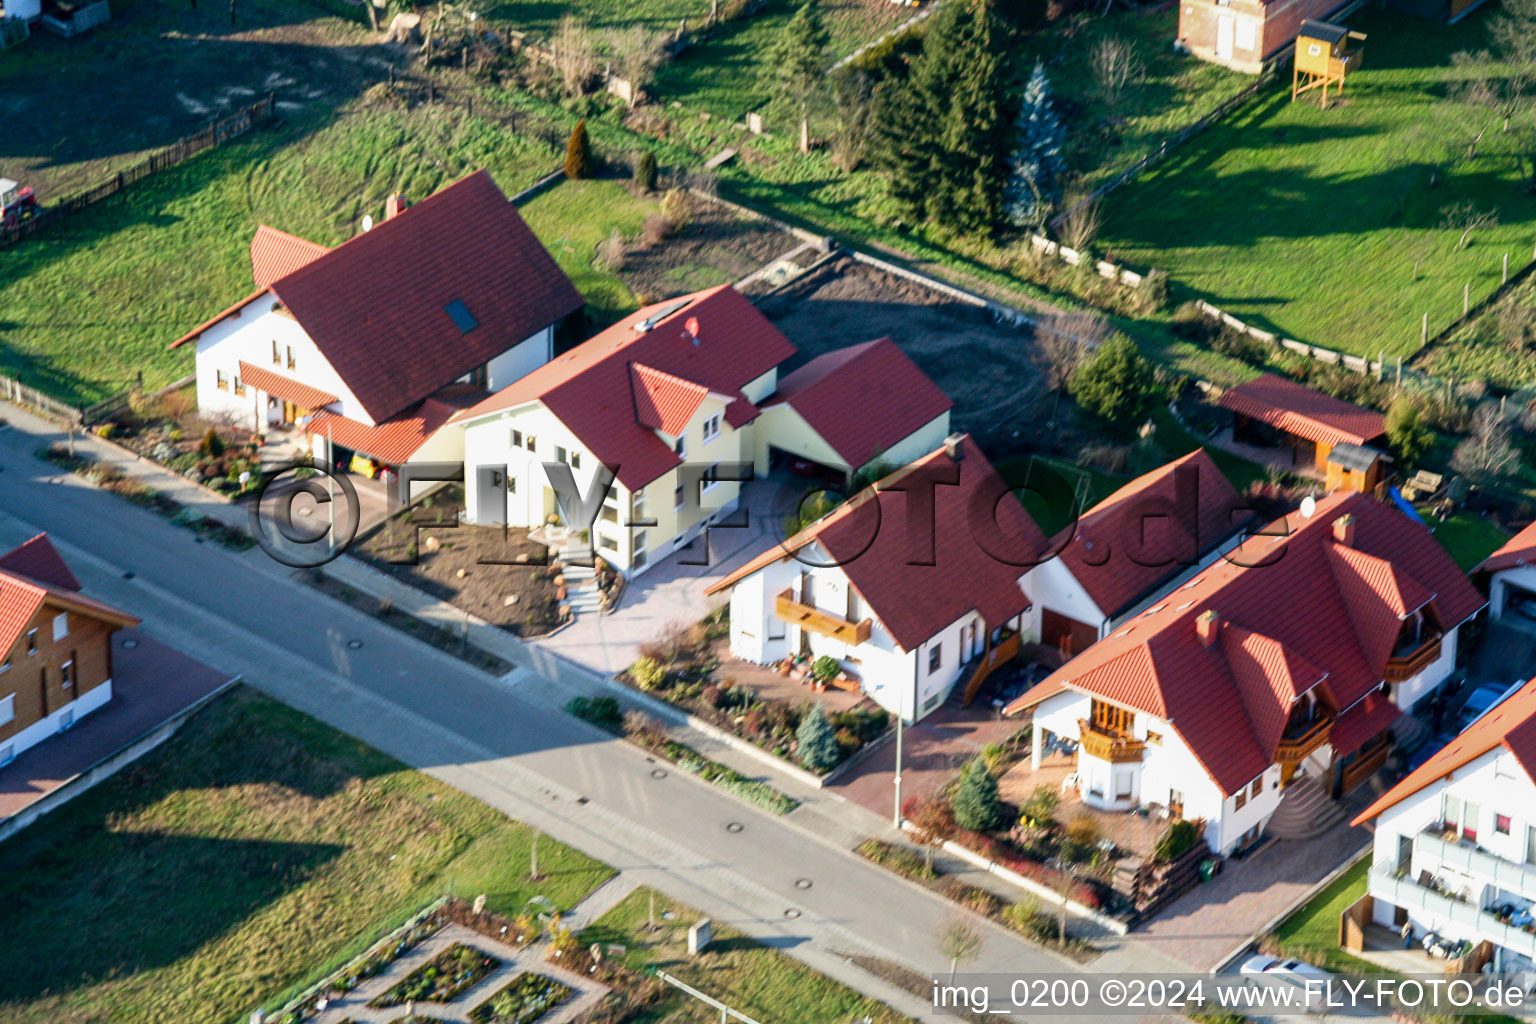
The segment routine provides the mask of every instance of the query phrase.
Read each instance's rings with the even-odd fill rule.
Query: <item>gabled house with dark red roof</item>
[[[138,618],[80,593],[82,587],[45,534],[40,534],[0,558],[0,764],[7,763],[24,750],[73,725],[81,717],[105,705],[112,697],[112,635],[115,630],[139,625]]]
[[[1153,601],[1168,587],[1189,578],[1237,542],[1253,514],[1205,450],[1200,449],[1134,479],[1079,515],[1076,522],[1053,538],[1052,549],[1058,556],[1043,563],[1031,574],[1030,591],[1035,600],[1030,630],[1042,643],[1068,657],[1082,652]]]
[[[1536,684],[1535,680],[1512,686],[1512,691],[1354,819],[1356,826],[1374,822],[1373,859],[1367,887],[1374,922],[1398,932],[1408,924],[1418,939],[1433,931],[1450,944],[1465,943],[1468,950],[1481,950],[1495,974],[1536,972]]]
[[[1474,578],[1486,583],[1491,618],[1501,618],[1507,615],[1515,615],[1528,620],[1536,620],[1536,522],[1522,530],[1491,554],[1473,570]]]
[[[1334,796],[1367,779],[1385,760],[1392,720],[1436,688],[1454,668],[1459,627],[1484,606],[1482,598],[1429,531],[1394,508],[1357,492],[1336,492],[1264,528],[1132,617],[1009,705],[1008,714],[1033,709],[1034,764],[1038,767],[1047,733],[1079,742],[1077,786],[1084,802],[1109,811],[1156,804],[1168,815],[1204,819],[1211,849],[1225,854],[1258,838],[1291,785],[1306,776]]]
[[[809,663],[822,656],[834,658],[863,691],[887,710],[913,721],[933,711],[958,685],[973,689],[994,668],[1011,661],[1018,652],[1030,605],[1022,580],[1047,546],[1047,539],[968,435],[954,435],[941,447],[879,481],[800,532],[711,585],[705,593],[730,592],[732,654],[760,665],[803,654]]]
[[[331,249],[262,225],[251,240],[253,292],[171,344],[195,344],[199,409],[258,432],[296,425],[313,440],[318,455],[334,441],[333,462],[355,452],[392,466],[413,458],[455,460],[463,456],[461,435],[431,443],[452,415],[549,361],[557,327],[583,306],[583,299],[487,173],[481,170],[408,207],[392,196],[384,221]]]
[[[594,553],[629,576],[643,571],[688,544],[738,506],[744,481],[773,461],[769,451],[807,453],[841,472],[863,465],[880,452],[910,450],[913,436],[931,440],[936,422],[947,427],[949,400],[888,340],[856,346],[828,363],[809,363],[786,394],[777,371],[796,349],[746,298],[727,285],[647,306],[452,419],[465,428],[467,522],[535,527],[557,518],[573,530],[587,530]],[[551,475],[551,464],[560,464],[584,497],[604,467],[614,476],[604,504],[592,522],[569,522]],[[814,390],[805,418],[792,405]],[[889,372],[888,389],[870,377]]]

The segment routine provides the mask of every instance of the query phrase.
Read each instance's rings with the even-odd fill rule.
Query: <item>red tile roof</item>
[[[0,656],[11,649],[45,603],[106,621],[120,627],[139,626],[139,619],[78,592],[79,584],[45,534],[40,534],[0,558]]]
[[[1202,448],[1129,482],[1080,516],[1075,526],[1052,539],[1065,566],[1104,615],[1114,618],[1199,561],[1200,556],[1239,530],[1253,517],[1249,508]]]
[[[784,402],[794,409],[850,468],[860,468],[951,408],[954,402],[888,337],[823,354],[782,378],[770,404]]]
[[[1393,724],[1403,713],[1384,692],[1376,691],[1339,716],[1330,729],[1328,741],[1334,750],[1335,756],[1342,757],[1356,751],[1371,738]]]
[[[1529,778],[1536,782],[1536,679],[1532,679],[1485,714],[1357,816],[1351,824],[1360,825],[1500,746],[1510,752]]]
[[[1530,564],[1536,564],[1536,522],[1522,530],[1489,556],[1474,569],[1478,572],[1497,572]]]
[[[338,444],[362,453],[390,465],[399,465],[405,462],[458,413],[486,395],[484,390],[465,388],[445,389],[386,421],[371,426],[332,412],[321,412],[308,419],[304,429],[314,436],[328,436]]]
[[[254,284],[259,289],[265,289],[277,280],[323,256],[329,251],[326,247],[265,225],[260,225],[252,239],[250,250]]]
[[[1258,420],[1278,429],[1321,443],[1331,445],[1342,441],[1365,446],[1383,437],[1386,422],[1382,415],[1317,391],[1274,374],[1265,374],[1224,393],[1219,401],[1223,407]]]
[[[631,381],[637,421],[644,426],[676,437],[682,432],[690,418],[710,393],[707,387],[639,363],[630,364]]]
[[[1274,712],[1267,703],[1320,680],[1338,708],[1346,711],[1381,685],[1386,658],[1401,626],[1397,611],[1424,591],[1432,595],[1429,604],[1446,630],[1457,626],[1484,605],[1482,598],[1428,531],[1393,508],[1356,492],[1337,492],[1319,501],[1310,519],[1293,513],[1257,534],[1162,601],[1089,648],[1008,707],[1011,714],[1071,687],[1168,720],[1225,793],[1233,793],[1273,762]],[[1332,525],[1348,513],[1356,517],[1352,550],[1375,564],[1390,558],[1393,573],[1339,571],[1366,561],[1342,551]],[[1220,636],[1236,628],[1239,635],[1205,647],[1196,632],[1196,619],[1208,609],[1220,617]]]
[[[1018,501],[1005,498],[1006,486],[969,436],[961,442],[960,459],[952,461],[943,447],[887,477],[772,550],[751,561],[708,588],[705,593],[716,594],[775,561],[814,544],[839,564],[867,605],[904,650],[912,651],[972,611],[979,612],[989,628],[999,627],[1031,606],[1019,582],[1029,565],[1011,565],[999,560],[978,542],[979,531],[972,526],[977,512],[996,507],[996,538],[986,541],[991,550],[1025,559],[1038,557],[1048,541]],[[953,480],[931,487],[933,514],[930,522],[908,521],[909,500],[927,491],[927,480]],[[924,549],[931,537],[932,551]]]
[[[238,364],[242,382],[255,387],[279,398],[287,400],[307,409],[316,410],[339,401],[338,397],[290,378],[284,375],[242,360]]]
[[[466,421],[540,401],[630,490],[645,486],[681,463],[671,446],[641,421],[630,367],[641,364],[650,375],[664,374],[712,393],[735,396],[726,410],[726,420],[736,427],[758,415],[758,409],[741,394],[742,387],[771,370],[795,352],[794,346],[744,297],[727,285],[646,307],[508,386],[456,419]],[[660,315],[660,319],[644,331],[635,328]],[[686,326],[697,320],[699,335],[694,337]]]
[[[81,586],[45,533],[40,533],[0,558],[0,570],[30,577],[46,584],[74,591],[80,590]]]
[[[481,170],[449,186],[391,218],[291,270],[173,344],[181,345],[269,289],[294,317],[374,421],[385,421],[527,338],[581,308],[583,299],[487,173]],[[258,268],[253,242],[253,271],[261,277],[305,258],[297,239],[282,243],[269,235],[262,243],[262,262]],[[461,302],[477,325],[463,332],[445,307]]]

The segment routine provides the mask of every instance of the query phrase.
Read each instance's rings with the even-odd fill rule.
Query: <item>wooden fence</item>
[[[13,378],[0,375],[0,397],[15,404],[34,409],[58,421],[64,426],[79,426],[82,421],[82,410],[52,397]]]
[[[115,195],[129,185],[177,164],[196,154],[243,134],[273,115],[276,99],[270,94],[263,99],[227,117],[211,123],[201,130],[151,155],[141,162],[112,175],[97,184],[61,201],[40,209],[34,217],[11,226],[0,226],[0,247],[13,243],[87,207]]]

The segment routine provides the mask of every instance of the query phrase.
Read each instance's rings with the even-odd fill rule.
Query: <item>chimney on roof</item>
[[[947,457],[953,461],[960,461],[963,455],[962,446],[968,434],[960,432],[948,435],[944,441],[944,447]]]
[[[409,207],[410,203],[403,193],[393,193],[386,198],[385,215],[385,220],[391,219],[397,216]]]
[[[1208,648],[1215,642],[1219,635],[1222,620],[1214,609],[1208,609],[1200,614],[1196,620],[1196,631],[1202,647]]]
[[[1346,514],[1335,520],[1332,525],[1334,539],[1343,546],[1353,547],[1355,538],[1356,518],[1353,514]]]

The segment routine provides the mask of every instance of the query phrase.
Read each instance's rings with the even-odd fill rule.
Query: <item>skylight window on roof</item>
[[[646,333],[662,322],[690,304],[692,299],[677,302],[664,307],[645,319],[635,324],[634,328],[637,332]]]
[[[1147,609],[1144,615],[1151,616],[1164,610],[1168,606],[1165,604],[1160,604]]]
[[[1203,577],[1197,577],[1184,585],[1181,589],[1188,590],[1198,585],[1203,581]]]
[[[466,334],[479,326],[478,321],[468,309],[462,300],[455,299],[443,307],[445,312],[462,333]]]

